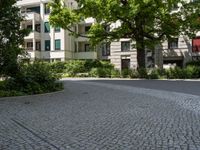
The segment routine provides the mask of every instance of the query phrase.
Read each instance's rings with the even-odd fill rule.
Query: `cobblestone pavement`
[[[200,150],[200,96],[163,91],[118,85],[108,84],[99,82],[75,81],[65,81],[65,91],[44,95],[33,96],[13,98],[6,98],[0,99],[0,150],[139,150],[175,150]]]

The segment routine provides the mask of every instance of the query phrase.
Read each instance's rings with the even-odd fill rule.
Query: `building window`
[[[90,28],[92,27],[90,26],[85,26],[85,33],[89,32]]]
[[[33,31],[33,26],[31,25],[27,25],[27,28],[29,31]]]
[[[125,41],[121,42],[121,51],[130,51],[130,42],[128,41]]]
[[[41,49],[41,42],[36,42],[36,50],[40,51]]]
[[[106,43],[102,44],[102,56],[109,56],[110,54],[110,43]]]
[[[200,37],[196,38],[195,37],[192,41],[192,52],[200,52]]]
[[[50,51],[50,40],[45,40],[45,51]]]
[[[90,44],[85,44],[85,52],[87,52],[91,51],[91,47]]]
[[[173,49],[178,48],[178,38],[171,38],[173,39],[169,39],[168,42],[168,49]]]
[[[55,27],[55,32],[60,32],[60,27]]]
[[[58,39],[56,40],[55,41],[55,50],[60,50],[61,48],[61,41],[62,40]]]
[[[26,46],[27,44],[27,50],[33,50],[33,42],[27,42]]]
[[[40,14],[40,6],[35,6],[37,7],[33,7],[27,8],[27,12],[34,12]]]
[[[35,26],[35,30],[40,33],[41,29],[41,28],[40,24],[36,24]]]
[[[45,33],[49,33],[50,31],[50,26],[49,22],[45,22],[44,25],[45,29]]]
[[[48,7],[48,3],[45,3],[44,6],[45,11],[44,9],[45,14],[49,14],[50,12],[50,8]]]

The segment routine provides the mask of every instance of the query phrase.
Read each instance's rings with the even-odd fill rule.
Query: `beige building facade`
[[[40,59],[45,60],[50,62],[59,61],[64,61],[72,59],[98,59],[107,60],[114,64],[117,69],[121,70],[127,68],[137,69],[137,54],[136,49],[132,47],[132,44],[129,39],[121,39],[118,41],[113,42],[109,44],[103,44],[94,48],[91,47],[88,39],[83,37],[75,38],[69,35],[69,32],[60,28],[54,28],[50,26],[49,21],[49,15],[50,11],[47,6],[48,0],[17,0],[17,6],[20,7],[21,12],[25,19],[21,24],[21,28],[27,28],[31,30],[31,32],[25,39],[24,47],[27,52],[27,59],[34,60]],[[171,41],[167,41],[163,42],[160,46],[158,46],[153,50],[146,50],[146,68],[157,67],[162,67],[166,68],[172,66],[179,66],[181,67],[185,65],[185,63],[191,60],[200,60],[200,37],[198,33],[196,39],[188,39],[187,37],[183,37],[175,38]],[[95,21],[93,18],[89,18],[82,22],[81,22],[74,27],[74,29],[77,33],[86,34],[90,27]],[[66,0],[65,3],[68,7],[75,8],[77,4],[72,0]]]

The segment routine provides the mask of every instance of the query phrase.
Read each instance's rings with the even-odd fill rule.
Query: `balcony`
[[[25,40],[30,39],[40,39],[41,37],[41,33],[34,31],[32,32],[27,36],[24,38]]]
[[[65,51],[64,50],[60,50],[58,51],[41,51],[41,59],[45,59],[58,58],[64,58],[65,56]]]
[[[97,59],[97,52],[93,51],[89,52],[78,52],[74,53],[74,58],[77,59]]]
[[[17,6],[22,6],[34,4],[39,4],[41,0],[30,0],[32,1],[28,0],[18,0],[17,2]]]
[[[34,20],[39,22],[40,20],[40,14],[33,12],[24,12],[23,14],[22,12],[22,16],[26,17],[25,18],[25,20],[30,21],[30,20]]]
[[[74,40],[77,42],[88,42],[90,40],[88,38],[84,37],[79,37]]]

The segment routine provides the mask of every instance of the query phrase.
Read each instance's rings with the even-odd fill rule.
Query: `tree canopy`
[[[23,21],[23,17],[21,16],[19,10],[20,10],[16,5],[15,7],[16,0],[0,0],[0,75],[7,76],[11,76],[15,75],[18,70],[18,66],[17,59],[19,54],[22,54],[23,50],[23,49],[20,48],[20,45],[23,44],[24,40],[24,36],[28,34],[28,30],[20,29],[20,22]]]
[[[73,35],[78,36],[84,36],[76,33],[73,29],[74,25],[82,21],[87,18],[91,17],[95,19],[95,22],[90,29],[88,34],[88,38],[90,38],[91,43],[96,44],[106,40],[110,41],[117,40],[121,38],[129,38],[136,43],[135,45],[137,52],[138,67],[142,68],[145,67],[145,48],[149,48],[151,49],[157,44],[167,39],[182,35],[186,35],[190,37],[194,37],[196,33],[200,30],[200,21],[199,17],[200,11],[200,1],[188,2],[184,0],[75,0],[75,3],[68,7],[63,0],[52,0],[50,6],[52,9],[50,16],[50,21],[51,25],[61,27],[70,31]]]

